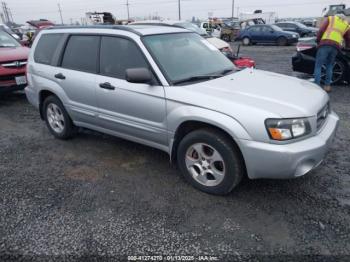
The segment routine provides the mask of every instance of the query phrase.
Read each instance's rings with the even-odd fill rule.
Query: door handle
[[[67,79],[66,78],[62,73],[59,73],[55,75],[55,78],[63,80]]]
[[[115,87],[108,82],[103,83],[99,84],[100,87],[104,89],[111,90],[115,90],[116,87]]]

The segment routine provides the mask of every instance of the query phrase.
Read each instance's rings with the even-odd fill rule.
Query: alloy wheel
[[[344,66],[340,63],[337,61],[336,61],[333,68],[333,74],[331,84],[333,84],[337,83],[342,80],[344,72]],[[326,68],[324,65],[322,68],[322,72],[321,77],[322,81],[324,82],[326,78]]]
[[[189,147],[186,153],[185,160],[186,165],[187,169],[192,176],[194,180],[201,184],[205,186],[212,187],[219,185],[223,180],[225,176],[226,171],[224,159],[221,155],[216,149],[209,145],[202,143],[198,143]]]
[[[54,131],[55,132],[59,134],[63,132],[65,127],[65,121],[63,113],[59,107],[55,104],[54,103],[50,103],[47,108],[47,118],[50,126]]]

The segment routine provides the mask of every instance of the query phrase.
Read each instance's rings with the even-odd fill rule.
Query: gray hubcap
[[[225,163],[222,157],[218,151],[213,147],[203,143],[198,143],[189,147],[186,153],[186,158],[185,160],[187,168],[190,173],[195,180],[197,182],[205,186],[213,187],[219,185],[223,180],[225,176]]]
[[[57,133],[62,133],[64,130],[65,126],[65,122],[63,114],[60,108],[55,104],[52,103],[48,105],[47,110],[47,117],[50,127]]]
[[[244,46],[245,45],[249,45],[250,41],[248,38],[244,38],[243,41]]]

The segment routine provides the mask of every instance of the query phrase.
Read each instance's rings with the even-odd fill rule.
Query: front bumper
[[[0,94],[9,93],[16,91],[24,90],[26,86],[27,85],[11,85],[1,86],[0,84]]]
[[[249,179],[260,179],[264,178],[269,179],[288,179],[303,176],[321,164],[330,148],[339,123],[339,117],[332,111],[324,125],[317,135],[302,141],[284,145],[272,144],[244,140],[240,140],[240,146],[244,157]]]

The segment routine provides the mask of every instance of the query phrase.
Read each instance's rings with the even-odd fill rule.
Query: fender
[[[175,140],[175,135],[180,125],[188,121],[196,121],[204,123],[209,124],[223,130],[230,135],[239,147],[240,141],[238,140],[253,140],[249,134],[241,124],[235,119],[225,114],[215,111],[199,107],[196,107],[188,105],[182,105],[175,108],[170,108],[175,105],[175,103],[167,107],[169,108],[168,117],[168,124],[169,154],[171,155],[173,147]]]

